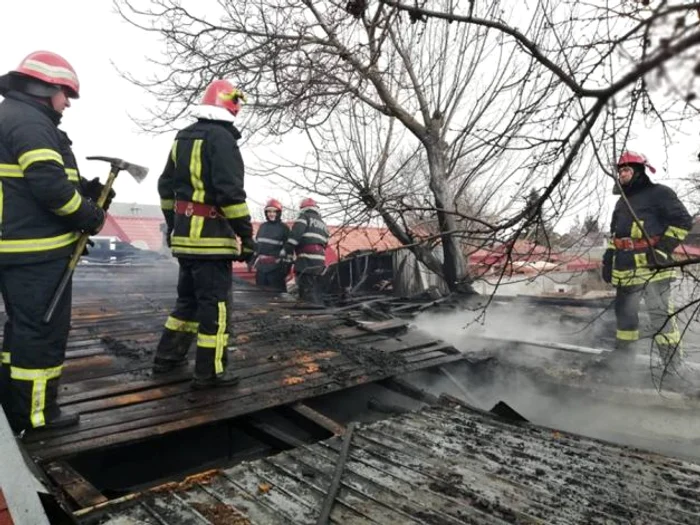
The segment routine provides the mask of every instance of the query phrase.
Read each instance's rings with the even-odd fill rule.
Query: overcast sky
[[[117,201],[157,204],[159,200],[156,184],[175,134],[149,135],[140,131],[129,115],[145,116],[145,109],[152,104],[150,96],[121,77],[113,64],[143,78],[151,69],[144,55],[155,55],[161,46],[155,37],[129,25],[114,11],[110,0],[25,0],[14,2],[4,0],[0,9],[3,27],[0,31],[0,71],[5,72],[16,67],[24,56],[35,50],[48,49],[61,54],[73,64],[81,80],[81,98],[65,113],[62,127],[72,138],[76,155],[84,176],[106,178],[108,166],[83,159],[89,155],[116,156],[151,168],[149,176],[140,186],[124,175],[116,182]],[[655,180],[680,190],[679,181],[700,167],[692,158],[700,147],[697,131],[689,138],[679,138],[666,159],[659,132],[643,131],[630,143],[630,147],[646,153],[658,170]],[[270,197],[277,197],[287,205],[293,197],[259,177],[246,176],[246,187],[251,203],[258,206]],[[247,166],[253,167],[258,156],[268,152],[243,145],[242,152]],[[611,196],[607,200],[601,223],[607,228]],[[284,154],[284,146],[276,146],[274,152]]]
[[[126,174],[122,174],[116,183],[117,201],[158,204],[157,181],[165,163],[174,136],[172,132],[155,136],[141,132],[128,115],[146,116],[146,108],[152,104],[151,97],[121,77],[114,64],[139,76],[148,73],[150,69],[144,55],[151,49],[157,50],[159,45],[155,37],[129,25],[114,11],[110,0],[25,0],[14,2],[7,0],[0,7],[0,19],[4,22],[0,34],[0,69],[2,73],[15,68],[24,57],[32,51],[44,49],[56,52],[65,57],[76,69],[81,85],[81,98],[65,111],[61,127],[70,135],[82,174],[89,178],[98,176],[104,181],[110,168],[105,163],[84,160],[89,155],[115,156],[150,168],[146,181],[139,185]],[[246,176],[246,189],[252,204],[260,204],[272,196],[286,200],[290,197],[259,177]],[[246,165],[251,166],[259,154],[244,145],[242,151]]]

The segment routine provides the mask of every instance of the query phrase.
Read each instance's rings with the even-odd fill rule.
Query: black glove
[[[609,248],[604,253],[602,260],[602,277],[603,281],[609,284],[612,280],[613,261],[614,255],[614,250]]]
[[[94,247],[95,243],[90,239],[88,238],[87,242],[82,254],[84,256],[89,255],[88,246],[93,247]]]
[[[97,235],[104,225],[106,217],[106,212],[102,209],[96,206],[92,201],[87,201],[90,203],[91,213],[87,220],[81,226],[82,231],[91,235]]]
[[[171,237],[172,233],[172,230],[168,230],[166,234],[166,243],[168,248],[171,248],[172,241]]]
[[[661,261],[658,252],[663,253],[666,259],[670,259],[671,255],[674,251],[681,243],[677,240],[673,238],[664,235],[659,239],[658,243],[654,247],[657,253],[657,260]],[[651,258],[650,261],[654,261]]]
[[[247,237],[245,238],[241,238],[241,247],[240,254],[238,260],[244,262],[248,262],[252,261],[255,255],[256,245],[254,239],[251,237]]]
[[[655,264],[662,265],[667,265],[673,262],[671,255],[666,251],[661,249],[657,246],[650,249],[647,255],[647,261],[650,266],[654,266]]]
[[[93,202],[97,202],[103,190],[104,186],[97,177],[84,184],[82,190],[83,196],[90,198]],[[110,189],[102,209],[107,211],[112,201],[116,194],[114,190]]]

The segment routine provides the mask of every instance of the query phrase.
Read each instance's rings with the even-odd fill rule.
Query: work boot
[[[58,415],[46,421],[45,425],[40,427],[30,427],[20,428],[16,425],[11,425],[15,433],[22,434],[40,432],[61,429],[67,428],[78,425],[80,421],[80,415],[77,413],[71,413],[71,414],[59,411]]]
[[[239,382],[239,377],[227,371],[228,357],[228,349],[224,348],[221,358],[221,372],[217,374],[216,371],[218,367],[215,361],[216,349],[197,346],[194,376],[191,386],[192,390],[198,390],[202,389],[233,385]]]
[[[178,332],[167,329],[165,329],[159,342],[156,353],[152,370],[154,375],[163,374],[167,373],[187,365],[187,356],[189,349],[197,335],[189,332]]]
[[[39,428],[50,430],[65,428],[78,425],[80,421],[80,414],[76,413],[67,413],[60,411],[57,417],[55,417],[50,420],[46,422],[45,426]]]
[[[191,390],[201,390],[221,387],[234,386],[240,382],[240,376],[236,375],[231,372],[225,371],[223,374],[213,375],[206,377],[199,377],[195,376],[191,384]]]

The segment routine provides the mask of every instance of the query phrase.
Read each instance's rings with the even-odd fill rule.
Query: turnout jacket
[[[232,123],[216,120],[201,119],[178,132],[164,170],[158,182],[161,205],[167,225],[173,255],[177,257],[196,258],[218,258],[231,259],[240,253],[236,236],[242,239],[252,239],[252,227],[244,189],[244,164],[236,141],[242,136]],[[176,213],[174,209],[176,201],[213,206],[217,212],[214,217]]]
[[[81,188],[85,181],[80,175],[68,136],[57,127],[62,117],[59,113],[30,96],[20,92],[8,91],[0,105],[0,265],[35,263],[70,256],[81,230],[87,230],[103,219],[94,202],[81,196]]]
[[[270,257],[279,258],[281,252],[289,236],[290,232],[289,227],[278,219],[274,221],[267,221],[261,224],[256,235],[256,257],[258,257],[257,269],[263,271],[276,268],[278,263],[272,259],[268,260]]]
[[[616,204],[611,221],[611,240],[608,251],[612,253],[612,285],[617,286],[634,286],[665,279],[672,279],[675,275],[674,268],[658,269],[649,268],[654,262],[652,251],[656,250],[656,260],[662,263],[670,259],[672,252],[686,237],[692,225],[692,218],[673,190],[665,185],[652,183],[645,174],[641,174],[629,187],[622,187],[626,197],[640,222],[635,221],[624,201],[621,197]],[[633,242],[645,239],[644,232],[652,240],[653,247],[645,246],[633,247]],[[616,239],[620,245],[627,243],[627,246],[616,246]]]
[[[330,235],[327,227],[316,208],[311,207],[303,209],[293,224],[291,231],[284,248],[285,253],[296,253],[297,266],[301,263],[306,263],[310,266],[320,266],[324,265],[325,257],[325,249],[328,243]]]

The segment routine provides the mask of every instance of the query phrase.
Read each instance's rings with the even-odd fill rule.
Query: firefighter
[[[617,327],[615,350],[606,362],[629,365],[634,361],[635,342],[640,338],[638,313],[641,299],[645,302],[654,333],[654,340],[665,367],[680,360],[680,333],[673,312],[671,300],[671,283],[675,277],[675,270],[662,265],[672,263],[672,252],[686,237],[692,225],[692,218],[673,190],[664,185],[653,183],[646,172],[656,173],[644,155],[629,151],[622,154],[617,164],[618,178],[621,189],[629,203],[629,207],[621,196],[614,209],[611,225],[611,240],[603,258],[603,279],[616,288],[615,310]]]
[[[288,226],[281,221],[283,208],[280,202],[274,199],[270,199],[264,208],[266,222],[261,225],[256,236],[256,254],[255,258],[256,280],[257,285],[271,288],[277,291],[286,292],[286,277],[289,272],[289,263],[278,256],[288,238],[290,231]]]
[[[25,57],[16,69],[0,77],[0,93],[5,97],[0,106],[0,288],[7,313],[1,357],[0,390],[3,405],[14,430],[19,431],[40,428],[59,428],[78,424],[80,415],[63,413],[56,402],[70,325],[72,294],[71,285],[66,289],[50,323],[44,324],[42,318],[66,267],[81,232],[96,234],[104,225],[105,213],[95,203],[103,187],[97,178],[89,183],[80,176],[68,136],[58,128],[63,113],[79,95],[79,82],[75,70],[63,57],[49,51],[37,51]]]
[[[317,203],[312,198],[306,198],[301,201],[300,208],[300,213],[293,225],[288,239],[283,249],[280,253],[280,258],[287,259],[294,253],[296,257],[294,266],[300,298],[313,304],[323,305],[321,283],[321,277],[325,268],[325,250],[329,240],[329,234],[328,229],[321,217]]]
[[[249,262],[254,253],[253,232],[244,189],[244,164],[237,142],[242,136],[233,123],[246,97],[228,80],[215,80],[207,86],[200,104],[192,111],[197,121],[178,132],[158,184],[162,208],[167,226],[167,234],[172,253],[179,263],[178,298],[174,309],[166,321],[154,361],[153,373],[164,373],[186,364],[188,349],[196,337],[196,359],[192,388],[196,389],[233,384],[239,379],[227,371],[228,313],[227,303],[232,281],[232,260]],[[240,248],[236,236],[240,238]]]

